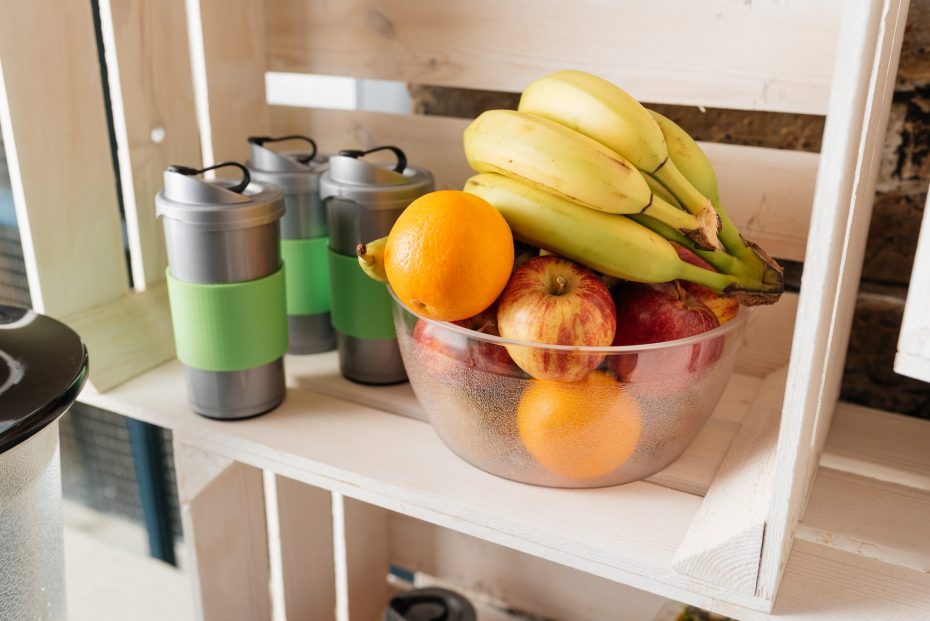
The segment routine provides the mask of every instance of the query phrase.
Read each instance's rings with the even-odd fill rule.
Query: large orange
[[[609,374],[595,370],[581,382],[562,382],[534,380],[522,397],[516,414],[520,437],[527,449],[539,463],[552,473],[575,480],[595,479],[610,473],[622,465],[633,455],[641,434],[641,415],[636,400]]]
[[[454,321],[469,318],[490,306],[502,292],[511,274],[514,258],[513,238],[509,226],[500,213],[484,199],[461,191],[444,190],[424,195],[409,205],[394,224],[387,241],[384,258],[387,278],[398,298],[419,314],[435,320]]]

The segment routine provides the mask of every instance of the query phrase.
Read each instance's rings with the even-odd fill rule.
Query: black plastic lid
[[[84,344],[75,332],[60,322],[27,309],[0,305],[0,453],[4,453],[37,433],[61,416],[76,399],[86,381],[88,369],[88,356]]]
[[[410,591],[396,595],[391,599],[389,607],[385,614],[384,621],[477,621],[476,611],[469,601],[457,593],[446,589],[438,588],[424,588]]]

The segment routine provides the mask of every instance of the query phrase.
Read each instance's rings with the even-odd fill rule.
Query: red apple
[[[442,381],[450,378],[455,371],[468,361],[468,354],[469,342],[466,337],[446,327],[441,323],[429,320],[419,319],[412,333],[413,340],[417,343],[416,352],[418,360],[424,367],[430,375]]]
[[[470,366],[485,372],[504,375],[522,375],[522,371],[515,365],[507,351],[503,346],[477,339],[469,340],[468,361]],[[454,324],[479,333],[500,336],[497,324],[497,304],[468,319],[453,322]]]
[[[617,314],[617,329],[613,344],[624,346],[651,344],[682,339],[706,332],[720,326],[719,320],[707,306],[692,297],[676,282],[657,284],[622,283],[614,292]],[[722,355],[723,339],[713,339],[712,341],[664,348],[641,353],[613,357],[610,366],[625,381],[648,382],[679,378],[711,366]]]
[[[616,311],[609,291],[593,271],[553,254],[531,259],[516,270],[500,298],[497,317],[500,334],[505,338],[549,344],[575,346],[610,346],[616,330]],[[582,379],[602,362],[603,355],[553,351],[543,348],[510,345],[506,348],[514,362],[534,378],[562,381],[576,381]]]
[[[739,302],[734,298],[723,297],[708,288],[698,284],[680,280],[681,285],[689,294],[693,298],[703,302],[717,316],[719,323],[723,325],[735,317],[739,310]],[[678,244],[673,244],[680,259],[693,265],[712,271],[718,271],[699,256],[687,248]]]

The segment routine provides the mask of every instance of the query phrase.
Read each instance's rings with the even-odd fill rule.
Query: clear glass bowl
[[[557,346],[511,340],[472,331],[453,324],[423,318],[394,297],[394,318],[400,348],[412,387],[439,436],[454,453],[476,467],[502,477],[536,485],[579,488],[617,485],[646,478],[671,464],[694,439],[715,408],[733,372],[748,313],[745,309],[725,325],[695,337],[650,345],[600,348]],[[567,369],[583,367],[594,369],[583,381],[534,380],[511,360],[519,357],[525,366],[542,363],[547,357]]]

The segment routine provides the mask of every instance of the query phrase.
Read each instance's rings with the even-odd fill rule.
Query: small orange
[[[520,437],[527,449],[539,463],[552,473],[575,480],[595,479],[610,473],[622,465],[633,455],[641,434],[641,414],[635,399],[608,373],[595,371],[579,382],[562,382],[535,380],[522,396],[516,415]]]
[[[512,270],[514,254],[512,233],[503,216],[489,203],[480,197],[461,191],[444,190],[430,193],[418,198],[405,209],[393,226],[386,245],[384,259],[388,281],[399,299],[419,314],[432,319],[446,321],[462,320],[474,316],[491,305],[505,288]]]

